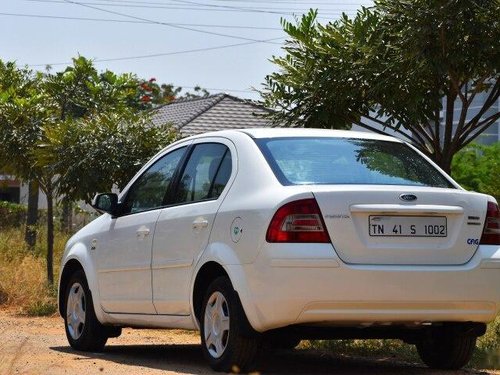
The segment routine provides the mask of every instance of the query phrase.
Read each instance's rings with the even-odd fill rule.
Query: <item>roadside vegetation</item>
[[[489,145],[471,144],[456,154],[453,160],[452,167],[452,177],[465,189],[492,195],[500,202],[500,141]]]
[[[33,316],[42,316],[55,314],[57,307],[57,291],[55,287],[48,284],[46,277],[46,231],[40,231],[34,250],[29,249],[24,240],[24,231],[20,228],[2,228],[0,232],[0,308],[4,308],[19,314]],[[58,275],[59,269],[58,261],[61,257],[68,235],[56,230],[54,239],[55,267],[55,274]]]
[[[63,210],[61,231],[71,231],[72,208],[75,202],[84,201],[88,203],[96,192],[110,191],[113,186],[123,186],[151,156],[178,138],[176,130],[169,124],[153,127],[150,118],[152,109],[177,99],[209,95],[206,90],[196,87],[192,93],[181,93],[182,88],[164,84],[159,85],[154,78],[144,80],[131,73],[118,74],[108,70],[99,72],[91,60],[79,55],[63,71],[53,72],[50,68],[42,72],[0,60],[0,156],[0,173],[13,176],[29,185],[28,200],[24,223],[25,233],[24,240],[31,250],[40,243],[37,238],[38,218],[38,195],[41,190],[47,198],[45,214],[46,238],[46,275],[49,285],[54,283],[54,219],[56,209]],[[0,182],[0,191],[5,187]]]

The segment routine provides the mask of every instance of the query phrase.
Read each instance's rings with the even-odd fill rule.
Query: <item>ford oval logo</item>
[[[417,196],[413,194],[401,194],[399,197],[400,200],[409,202],[412,201],[417,200]]]

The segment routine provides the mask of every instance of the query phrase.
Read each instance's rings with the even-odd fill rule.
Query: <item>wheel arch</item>
[[[201,302],[210,281],[219,276],[224,276],[228,277],[237,296],[243,312],[247,319],[251,328],[250,331],[254,330],[259,331],[260,324],[257,310],[249,297],[247,281],[241,258],[236,250],[229,244],[222,242],[211,242],[197,260],[195,268],[191,278],[191,294],[190,298],[191,310],[191,314],[194,326],[198,329],[200,328],[199,319]]]
[[[101,323],[105,323],[106,317],[100,306],[100,300],[99,296],[96,270],[90,253],[87,247],[82,242],[77,242],[69,249],[64,254],[59,278],[58,291],[58,298],[59,312],[62,316],[63,312],[66,283],[74,272],[79,269],[83,270],[91,293],[94,304],[94,311],[96,316]]]
[[[84,268],[78,260],[73,258],[66,262],[60,276],[59,289],[58,302],[59,312],[62,317],[64,317],[64,302],[65,304],[64,298],[66,294],[67,283],[71,277],[76,271],[81,270],[85,273]]]
[[[226,276],[231,281],[229,275],[222,265],[214,261],[208,261],[207,263],[203,264],[197,273],[194,283],[192,297],[192,305],[195,319],[199,322],[201,314],[201,307],[205,293],[210,283],[217,278],[221,276]]]

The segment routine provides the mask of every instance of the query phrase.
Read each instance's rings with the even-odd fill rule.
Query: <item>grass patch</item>
[[[28,307],[26,311],[27,315],[32,316],[49,316],[55,314],[57,310],[57,304],[54,298],[50,300],[45,302],[43,301],[37,301],[29,306]]]
[[[373,339],[369,340],[316,340],[304,342],[303,347],[320,350],[324,350],[342,355],[379,358],[392,358],[407,362],[420,362],[419,357],[414,345],[407,344],[399,340],[378,340]],[[486,334],[478,339],[477,347],[469,366],[475,368],[500,369],[500,315],[496,320],[488,325]]]
[[[500,315],[493,322],[489,324],[485,335],[479,338],[476,351],[471,362],[474,367],[500,369]]]
[[[14,228],[0,230],[0,307],[12,309],[20,314],[37,316],[54,314],[57,308],[56,293],[55,287],[47,285],[46,264],[46,237],[44,231],[39,231],[37,243],[33,250],[28,249],[24,241],[24,228]],[[56,232],[54,247],[54,274],[56,279],[59,271],[59,263],[68,235]]]

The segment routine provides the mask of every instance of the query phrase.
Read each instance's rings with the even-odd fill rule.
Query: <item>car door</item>
[[[120,215],[116,218],[110,218],[108,228],[103,228],[102,237],[96,249],[99,291],[102,308],[107,312],[156,314],[152,301],[151,270],[151,253],[153,237],[156,223],[166,199],[167,192],[184,155],[187,147],[180,147],[159,158],[154,162],[133,182],[120,203]]]
[[[227,191],[227,187],[234,177],[235,153],[234,146],[230,141],[222,140],[213,141],[205,140],[192,145],[186,164],[179,174],[175,191],[171,198],[171,206],[162,209],[157,225],[153,245],[152,272],[154,306],[159,314],[189,315],[190,311],[190,294],[189,290],[193,264],[198,256],[207,246],[211,229],[218,209]]]

